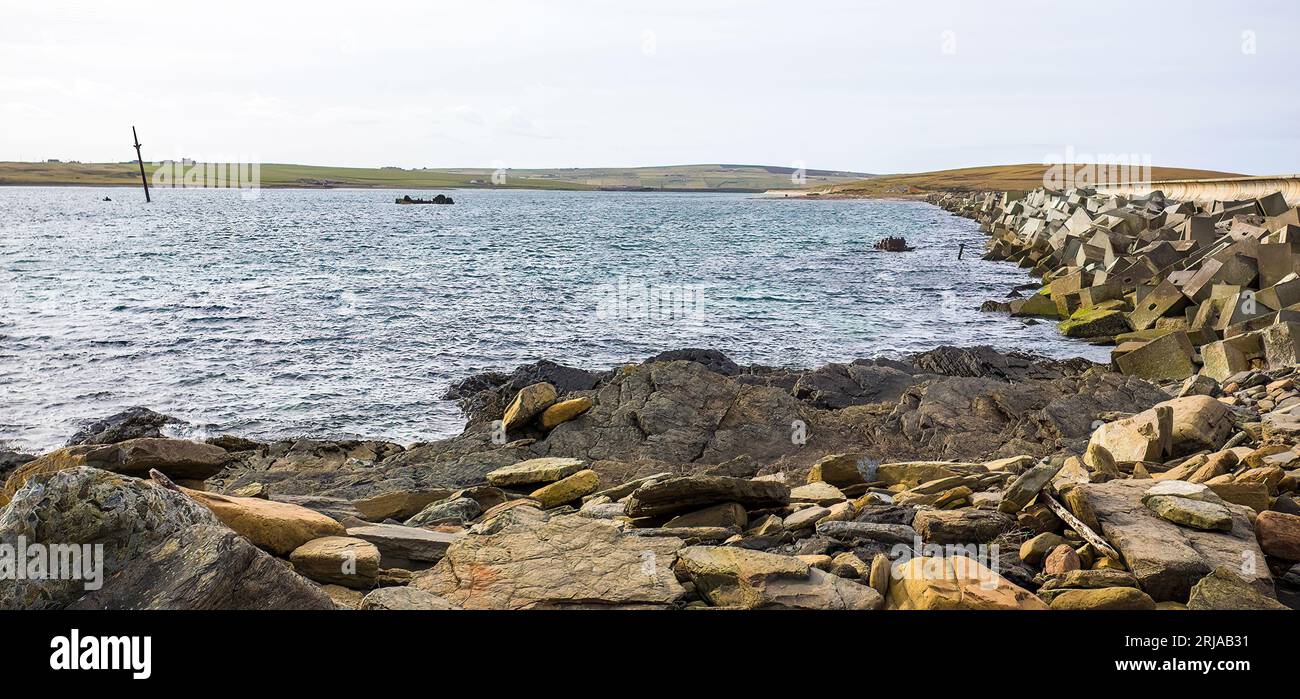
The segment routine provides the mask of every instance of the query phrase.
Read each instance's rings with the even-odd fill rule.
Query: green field
[[[486,168],[415,169],[387,168],[354,168],[267,163],[260,165],[260,186],[271,188],[387,188],[391,189],[508,188],[565,189],[575,190],[632,189],[688,191],[735,191],[758,192],[767,190],[827,186],[856,181],[871,176],[863,173],[816,170],[806,170],[806,182],[792,181],[792,168],[746,165],[727,165],[717,164],[624,168],[510,169],[499,184],[493,184],[494,169]],[[0,185],[53,186],[139,186],[139,170],[134,162],[112,163],[46,163],[0,162]],[[157,165],[146,162],[146,171],[151,179]]]

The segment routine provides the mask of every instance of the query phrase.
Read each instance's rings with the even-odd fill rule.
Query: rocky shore
[[[1055,361],[993,351],[944,347],[902,360],[865,360],[807,370],[738,365],[717,351],[680,350],[600,373],[546,362],[469,378],[447,392],[464,409],[469,426],[453,439],[405,446],[381,441],[295,440],[264,444],[226,435],[201,442],[166,437],[176,421],[141,407],[88,425],[63,448],[43,455],[0,454],[0,576],[21,566],[0,585],[0,608],[374,609],[692,608],[919,609],[1285,609],[1300,604],[1300,506],[1296,502],[1300,425],[1287,411],[1298,395],[1296,366],[1249,370],[1223,385],[1204,375],[1167,387],[1081,360]],[[34,570],[27,556],[69,545],[102,552],[102,585]]]

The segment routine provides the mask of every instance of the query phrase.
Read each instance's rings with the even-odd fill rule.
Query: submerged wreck
[[[408,195],[395,199],[397,204],[442,204],[449,205],[454,204],[453,199],[444,195],[440,194],[431,199],[425,199],[413,198]]]

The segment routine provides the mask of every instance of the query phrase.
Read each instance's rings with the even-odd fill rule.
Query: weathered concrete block
[[[1252,360],[1263,355],[1260,336],[1255,333],[1207,344],[1201,347],[1201,352],[1203,367],[1201,373],[1221,382],[1236,373],[1250,369]]]
[[[1122,373],[1152,380],[1168,380],[1183,379],[1197,372],[1197,367],[1194,361],[1195,350],[1186,332],[1171,332],[1121,356],[1117,357],[1115,361]]]
[[[1286,322],[1270,326],[1259,333],[1266,362],[1270,368],[1279,368],[1293,364],[1300,363],[1300,323],[1290,322]]]
[[[1136,331],[1152,327],[1160,317],[1170,315],[1182,310],[1188,303],[1188,299],[1179,289],[1166,279],[1139,300],[1130,316],[1130,323]]]

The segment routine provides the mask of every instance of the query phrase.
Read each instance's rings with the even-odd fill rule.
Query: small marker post
[[[965,244],[963,243],[959,245],[959,249],[958,260],[961,260],[963,255],[964,251]]]

